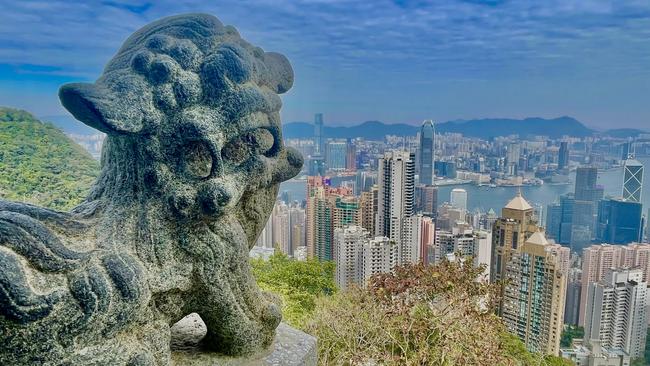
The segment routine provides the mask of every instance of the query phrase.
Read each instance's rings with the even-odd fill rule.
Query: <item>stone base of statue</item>
[[[178,366],[263,366],[317,366],[317,343],[314,337],[283,323],[278,326],[274,343],[269,349],[259,354],[248,357],[230,357],[215,353],[207,352],[200,347],[200,342],[206,332],[206,327],[198,315],[192,313],[172,327],[171,342],[172,353],[171,360],[171,365]]]

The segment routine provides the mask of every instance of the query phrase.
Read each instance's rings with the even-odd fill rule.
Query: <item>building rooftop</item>
[[[508,209],[521,210],[528,210],[532,209],[532,207],[523,197],[520,191],[517,195],[504,207]]]
[[[526,242],[526,243],[544,245],[548,245],[549,243],[546,238],[543,232],[539,231],[536,231]]]

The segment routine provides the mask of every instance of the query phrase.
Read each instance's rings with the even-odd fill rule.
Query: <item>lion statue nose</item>
[[[276,183],[280,183],[292,178],[299,174],[303,166],[304,160],[300,152],[293,148],[289,147],[285,147],[286,154],[286,158],[279,161],[275,168],[273,176],[273,181]]]

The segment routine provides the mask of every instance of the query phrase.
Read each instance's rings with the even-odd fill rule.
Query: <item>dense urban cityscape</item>
[[[384,141],[369,141],[352,137],[346,140],[328,138],[323,134],[324,116],[316,113],[313,139],[286,140],[287,145],[298,148],[305,158],[302,176],[282,186],[278,201],[251,255],[268,256],[276,249],[299,260],[313,258],[336,263],[336,284],[343,290],[351,286],[364,286],[372,275],[391,271],[397,265],[411,263],[437,264],[441,261],[471,259],[475,265],[486,267],[482,281],[503,283],[502,299],[497,308],[509,331],[518,336],[531,351],[565,357],[581,365],[629,365],[629,361],[643,356],[648,322],[647,277],[650,272],[650,247],[642,200],[643,164],[638,160],[650,155],[650,135],[642,135],[636,140],[606,137],[548,139],[544,136],[518,136],[498,137],[488,141],[455,134],[436,134],[433,121],[424,121],[418,136],[386,136]],[[468,207],[470,188],[496,191],[505,185],[511,194],[499,210]],[[568,192],[554,197],[552,202],[529,202],[523,191],[545,185],[564,187]],[[560,350],[560,338],[565,326],[584,326],[584,339]],[[621,175],[619,187],[604,187],[599,181],[599,172]],[[451,188],[447,196],[440,195],[441,189]]]
[[[650,366],[650,110],[647,99],[650,92],[650,1],[582,0],[388,0],[110,1],[0,0],[0,219],[0,365],[248,366]]]

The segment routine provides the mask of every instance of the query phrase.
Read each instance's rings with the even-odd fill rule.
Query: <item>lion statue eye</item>
[[[213,158],[209,147],[205,142],[199,141],[193,141],[183,146],[181,159],[184,171],[187,176],[193,179],[201,179],[209,177],[212,171],[213,163]]]
[[[259,128],[243,134],[234,139],[225,146],[222,150],[222,155],[224,159],[236,164],[240,164],[247,160],[254,155],[262,155],[269,156],[272,154],[275,143],[275,139],[273,135],[268,129],[263,128]]]

